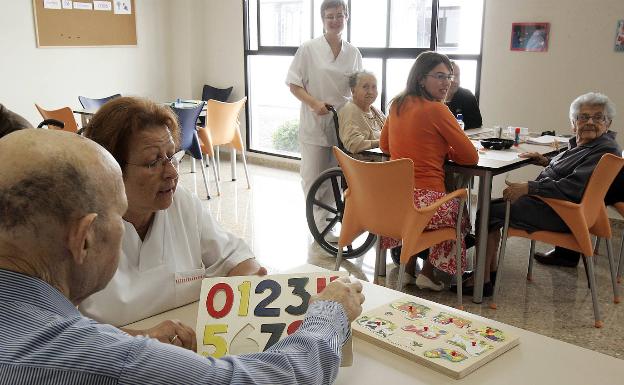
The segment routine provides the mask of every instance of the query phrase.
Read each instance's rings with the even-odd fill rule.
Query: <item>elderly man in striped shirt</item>
[[[204,358],[191,351],[144,337],[133,337],[112,326],[98,323],[81,315],[76,307],[83,299],[106,286],[116,270],[123,230],[122,218],[127,206],[121,170],[110,154],[97,144],[79,136],[53,130],[22,130],[0,138],[0,384],[200,384],[328,384],[335,380],[340,363],[341,349],[350,332],[349,323],[359,315],[364,300],[361,283],[345,279],[334,281],[317,297],[313,299],[303,323],[298,331],[261,353],[218,359]]]

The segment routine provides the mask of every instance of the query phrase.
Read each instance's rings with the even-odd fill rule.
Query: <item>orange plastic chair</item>
[[[219,166],[215,161],[215,155],[214,146],[227,145],[231,146],[231,158],[232,180],[236,181],[236,150],[238,150],[241,154],[248,187],[251,188],[242,139],[240,132],[238,116],[241,110],[244,106],[247,98],[245,97],[237,102],[229,103],[212,100],[207,100],[206,115],[206,127],[198,127],[198,132],[201,144],[202,153],[206,154],[210,158],[215,176],[215,181],[217,188],[217,193],[220,194],[219,183],[220,178],[217,174]]]
[[[338,252],[335,269],[338,270],[342,261],[343,248],[350,244],[363,232],[368,231],[376,235],[402,239],[403,243],[400,258],[400,266],[397,290],[402,291],[406,264],[413,255],[445,240],[456,240],[457,278],[461,283],[461,233],[460,228],[462,212],[458,217],[456,228],[444,228],[436,230],[424,230],[439,207],[451,199],[459,198],[461,208],[467,196],[467,189],[461,189],[447,195],[433,204],[423,208],[415,208],[413,200],[413,163],[411,159],[401,159],[384,162],[364,162],[353,159],[336,147],[332,148],[342,169],[348,185],[344,198],[345,204],[338,246]],[[378,237],[378,256],[375,266],[375,280],[378,276],[380,264],[385,263],[380,257]],[[458,290],[458,307],[462,309],[462,294],[460,284]]]
[[[539,241],[581,252],[584,260],[592,297],[596,329],[603,326],[598,307],[593,261],[594,249],[591,238],[592,235],[606,239],[610,246],[611,230],[604,200],[607,190],[624,164],[624,159],[612,154],[604,154],[589,179],[581,202],[577,204],[569,201],[535,196],[550,206],[563,220],[570,229],[571,233],[565,233],[545,231],[538,231],[531,233],[522,230],[509,227],[510,201],[506,206],[506,214],[501,245],[499,252],[499,267],[493,300],[489,307],[496,310],[498,295],[502,286],[503,265],[507,238],[514,236],[530,239],[531,242],[527,280],[532,281],[532,271],[535,242]],[[610,247],[608,247],[608,255],[614,294],[614,303],[620,303],[616,278],[615,265]]]
[[[64,107],[60,109],[54,110],[46,110],[39,106],[40,105],[35,104],[36,107],[43,119],[55,119],[60,121],[64,123],[64,127],[62,130],[74,133],[78,133],[78,126],[74,117],[72,110],[68,107]]]

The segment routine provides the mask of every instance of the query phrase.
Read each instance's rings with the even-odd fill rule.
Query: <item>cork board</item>
[[[33,0],[33,9],[36,33],[37,47],[73,47],[96,46],[137,45],[135,12],[136,14],[135,0],[112,0],[108,1],[88,0],[75,1],[57,0]]]

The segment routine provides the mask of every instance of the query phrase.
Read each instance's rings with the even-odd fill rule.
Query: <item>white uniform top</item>
[[[79,309],[83,314],[100,322],[120,326],[199,300],[202,277],[223,276],[242,261],[253,258],[253,254],[243,240],[222,229],[198,198],[178,184],[172,204],[168,209],[156,212],[153,222],[144,240],[140,239],[133,225],[124,221],[125,229],[118,269],[106,288],[83,301]]]
[[[362,69],[362,56],[358,49],[346,41],[342,41],[341,50],[336,60],[329,44],[323,35],[302,44],[297,51],[288,72],[286,84],[293,84],[304,88],[310,95],[319,100],[334,106],[337,110],[347,102],[351,94],[348,84],[348,76],[352,73]],[[332,113],[320,117],[304,103],[302,103],[300,115],[299,140],[305,143],[329,147],[337,144],[336,136]]]

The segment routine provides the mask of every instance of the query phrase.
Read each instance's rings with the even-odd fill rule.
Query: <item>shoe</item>
[[[427,289],[438,292],[443,290],[444,287],[443,283],[436,284],[430,279],[423,274],[419,274],[416,279],[415,281],[415,285],[420,289]]]
[[[402,248],[401,246],[397,246],[397,247],[391,249],[391,257],[393,261],[396,265],[400,265],[400,256]],[[417,257],[422,259],[425,260],[428,258],[429,254],[429,249],[426,249],[416,254]]]
[[[534,253],[535,260],[540,263],[546,265],[558,266],[567,267],[577,267],[578,263],[580,259],[580,253],[572,251],[571,250],[559,247],[552,250],[545,253]]]
[[[331,243],[337,244],[339,240],[339,235],[335,233],[336,232],[332,229],[333,230],[328,231],[324,238],[326,242]]]
[[[485,282],[483,288],[483,297],[490,297],[492,296],[494,291],[494,287],[491,282]],[[469,296],[473,295],[474,287],[475,286],[468,286],[462,285],[462,295],[466,295]],[[450,286],[450,290],[455,293],[457,292],[457,285],[454,284]]]
[[[462,274],[462,281],[465,281],[474,275],[474,271],[467,271]],[[495,271],[491,271],[490,274],[490,282],[493,284],[491,285],[495,285],[497,274],[497,272]]]

